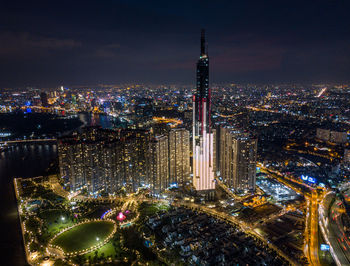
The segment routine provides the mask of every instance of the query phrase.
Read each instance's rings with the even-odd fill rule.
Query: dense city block
[[[187,60],[162,63],[157,56],[166,51],[173,54],[174,43],[165,50],[155,39],[150,47],[157,47],[157,55],[146,53],[145,34],[138,26],[138,35],[128,49],[142,51],[143,56],[129,55],[130,62],[148,75],[150,69],[157,74],[182,68],[192,75],[193,83],[95,82],[70,83],[59,77],[52,86],[7,86],[0,89],[0,177],[4,218],[10,231],[3,236],[16,244],[0,244],[6,249],[16,246],[16,262],[3,261],[2,265],[198,265],[317,265],[331,266],[350,265],[350,85],[345,82],[233,82],[220,82],[211,69],[232,69],[236,63],[219,56],[225,49],[219,42],[239,42],[251,34],[234,35],[219,39],[220,30],[197,30],[195,49],[181,52],[187,56]],[[57,49],[62,49],[61,57],[74,48],[90,53],[88,57],[79,57],[81,68],[101,55],[106,65],[115,60],[125,60],[126,56],[118,51],[126,48],[118,43],[109,43],[110,37],[103,38],[105,48],[94,53],[87,52],[85,44],[68,40],[60,42],[51,36],[35,40],[23,31],[21,50],[32,49],[38,60]],[[257,53],[262,62],[254,62],[252,71],[257,74],[262,66],[264,79],[278,66],[285,68],[289,60],[308,61],[304,57],[316,54],[312,48],[297,57],[293,52],[285,54],[265,40],[259,30],[263,47],[253,52],[255,45],[242,48],[235,53],[241,73],[251,63],[239,59],[242,55],[255,58]],[[342,65],[345,74],[347,56],[341,56],[328,67],[331,74],[335,66]],[[163,26],[176,18],[174,10],[170,16],[152,19]],[[2,44],[3,35],[0,28],[0,57],[13,50]],[[138,16],[152,16],[152,12],[138,3]],[[145,58],[160,69],[149,68],[141,63]],[[125,13],[118,28],[131,21]],[[110,31],[115,26],[102,30],[92,23],[95,32]],[[93,14],[85,14],[92,20],[100,11],[95,8]],[[224,20],[240,12],[209,20]],[[112,23],[114,16],[107,16],[100,20]],[[256,17],[261,3],[255,9],[247,8]],[[161,34],[166,39],[173,28],[171,27]],[[293,26],[297,26],[300,16],[293,16]],[[60,11],[61,23],[65,24],[65,12]],[[342,30],[332,26],[331,36]],[[337,50],[336,55],[348,47],[348,43]],[[208,3],[200,2],[200,10],[205,9]],[[313,5],[307,13],[318,13]],[[42,54],[37,51],[45,47],[50,49]],[[274,53],[283,53],[276,59],[271,59]],[[324,66],[310,66],[315,72]],[[83,13],[89,2],[80,5]],[[127,39],[129,30],[120,35]],[[322,48],[322,58],[329,52]],[[63,67],[72,67],[70,60]],[[281,37],[276,43],[287,42]],[[192,52],[197,50],[197,62]],[[285,17],[278,12],[272,16]],[[299,68],[301,64],[297,62],[293,68]],[[183,16],[182,23],[189,22]],[[244,25],[251,20],[247,16]]]

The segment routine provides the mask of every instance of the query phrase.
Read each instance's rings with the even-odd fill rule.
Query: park
[[[169,205],[162,202],[149,200],[142,195],[134,195],[112,198],[82,199],[76,200],[65,197],[56,192],[46,178],[39,177],[30,179],[15,179],[15,188],[27,258],[29,264],[61,265],[102,264],[109,263],[121,265],[129,265],[134,262],[150,263],[158,266],[157,257],[152,248],[152,244],[148,239],[147,246],[144,232],[149,230],[144,226],[149,217],[161,212],[167,212]]]
[[[61,248],[66,253],[80,253],[91,248],[103,243],[112,232],[115,226],[113,222],[109,221],[92,221],[77,225],[70,229],[64,232],[53,239],[52,244]]]

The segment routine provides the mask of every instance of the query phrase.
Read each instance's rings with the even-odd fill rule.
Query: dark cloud
[[[36,36],[32,34],[25,32],[18,33],[8,32],[0,32],[0,56],[9,57],[15,59],[18,57],[25,56],[29,57],[38,54],[48,53],[50,51],[54,52],[55,50],[68,49],[76,48],[81,46],[81,42],[70,39],[61,39],[49,37],[40,36]]]
[[[211,82],[227,82],[244,81],[248,82],[283,81],[349,81],[350,71],[350,17],[348,13],[350,2],[345,0],[291,1],[203,1],[198,0],[176,1],[96,1],[89,0],[64,1],[3,1],[0,11],[0,86],[15,86],[34,85],[43,86],[63,84],[86,84],[130,82],[161,83],[194,83],[195,75],[195,65],[199,51],[199,30],[204,26],[207,30],[211,67]]]
[[[109,58],[113,59],[113,58],[117,57],[120,46],[119,44],[107,44],[109,45],[104,45],[100,47],[98,47],[95,53],[96,58],[97,57],[104,58]]]

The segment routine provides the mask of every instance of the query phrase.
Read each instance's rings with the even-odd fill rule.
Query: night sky
[[[350,1],[346,0],[260,1],[241,0],[237,1],[212,0],[208,1],[135,1],[131,0],[87,1],[72,0],[14,1],[1,1],[0,10],[0,86],[60,86],[126,83],[136,83],[157,84],[162,83],[195,84],[195,64],[199,54],[200,29],[205,28],[207,32],[211,69],[211,83],[238,82],[254,82],[261,83],[284,82],[346,82],[350,80]]]

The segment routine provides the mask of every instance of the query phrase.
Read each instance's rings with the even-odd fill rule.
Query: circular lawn
[[[53,245],[61,247],[65,253],[78,252],[89,248],[101,243],[112,233],[115,226],[113,222],[109,221],[92,221],[78,225],[59,235],[52,241]]]

